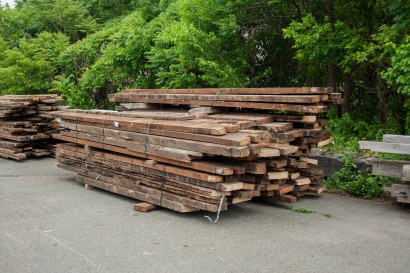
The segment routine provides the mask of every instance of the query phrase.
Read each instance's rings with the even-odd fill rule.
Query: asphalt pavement
[[[37,272],[42,273],[73,272],[273,272],[304,272],[361,272],[399,272],[410,273],[410,208],[386,202],[372,201],[323,193],[321,197],[302,197],[295,207],[305,207],[316,212],[309,214],[298,213],[289,209],[290,204],[281,203],[249,202],[229,207],[228,211],[222,212],[219,221],[213,225],[204,215],[215,217],[215,213],[201,212],[182,214],[163,209],[147,213],[133,211],[134,200],[97,189],[85,191],[84,186],[72,180],[72,174],[56,167],[53,159],[47,158],[18,162],[0,159],[0,272],[9,273]]]

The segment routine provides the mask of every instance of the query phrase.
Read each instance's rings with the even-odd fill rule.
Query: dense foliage
[[[14,9],[7,6],[0,8],[0,94],[16,93],[60,92],[72,106],[84,108],[108,108],[107,95],[125,88],[242,87],[287,86],[331,86],[344,94],[345,103],[336,113],[330,126],[339,140],[352,142],[356,137],[373,138],[383,132],[406,133],[410,128],[410,96],[410,5],[408,1],[398,0],[368,1],[322,0],[316,1],[296,0],[292,1],[278,0],[105,0],[17,0]],[[348,122],[354,124],[348,140],[343,140],[345,127]],[[361,128],[371,129],[365,137],[360,135]],[[349,113],[342,118],[340,113]]]

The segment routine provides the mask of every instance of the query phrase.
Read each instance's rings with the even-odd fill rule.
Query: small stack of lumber
[[[54,94],[46,95],[10,95],[0,96],[0,157],[20,160],[24,160],[31,156],[37,157],[50,155],[55,145],[50,142],[51,135],[59,132],[59,127],[55,118],[51,116],[51,112],[65,109],[57,105],[62,101],[61,97]]]
[[[324,88],[273,88],[253,89],[126,90],[122,93],[112,95],[109,100],[119,103],[121,111],[89,111],[73,110],[60,112],[56,115],[61,119],[60,126],[66,130],[55,137],[71,144],[59,144],[57,156],[58,166],[76,173],[75,179],[85,184],[135,198],[150,203],[182,212],[201,210],[215,211],[227,209],[227,205],[246,201],[259,197],[296,202],[297,198],[306,194],[320,194],[325,188],[320,183],[323,178],[323,170],[316,166],[317,160],[308,157],[312,148],[324,146],[332,142],[331,134],[323,128],[327,121],[315,115],[326,112],[328,102],[341,97]],[[282,111],[268,113],[266,109]]]
[[[179,105],[203,105],[217,107],[222,107],[267,110],[285,111],[303,113],[311,113],[316,114],[325,112],[327,109],[325,103],[332,102],[336,104],[341,102],[341,93],[329,93],[329,88],[318,88],[233,88],[217,89],[213,88],[203,89],[157,89],[153,90],[141,89],[126,90],[121,93],[110,95],[110,101],[120,103],[137,103]]]
[[[406,160],[387,160],[376,158],[368,158],[367,161],[372,167],[372,174],[382,176],[401,178],[401,183],[395,183],[390,185],[390,187],[386,187],[385,190],[400,203],[410,203],[410,161]],[[359,143],[362,150],[370,150],[374,152],[393,153],[393,154],[410,155],[410,136],[385,134],[382,142],[366,141],[360,141]]]

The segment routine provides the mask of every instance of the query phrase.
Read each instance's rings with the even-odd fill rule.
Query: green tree
[[[88,7],[83,1],[73,0],[25,0],[25,1],[16,1],[16,8],[12,11],[18,14],[11,19],[16,18],[12,23],[17,25],[22,29],[24,29],[25,34],[33,36],[37,33],[44,31],[55,32],[60,32],[70,37],[72,42],[74,42],[84,37],[88,34],[96,30],[98,26],[94,18],[89,15]]]
[[[51,83],[55,75],[59,72],[57,64],[57,59],[59,55],[69,44],[69,38],[63,34],[57,33],[42,32],[32,39],[22,38],[18,41],[18,45],[9,49],[6,42],[0,39],[0,46],[2,49],[0,55],[0,78],[1,94],[14,94],[37,93],[43,93],[48,91],[51,87]]]

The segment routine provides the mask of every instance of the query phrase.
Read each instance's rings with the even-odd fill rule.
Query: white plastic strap
[[[217,217],[214,222],[211,218],[212,217],[206,216],[204,217],[207,218],[211,223],[215,224],[219,219],[220,214],[222,206],[224,200],[224,196],[222,196],[219,206],[217,213]]]

